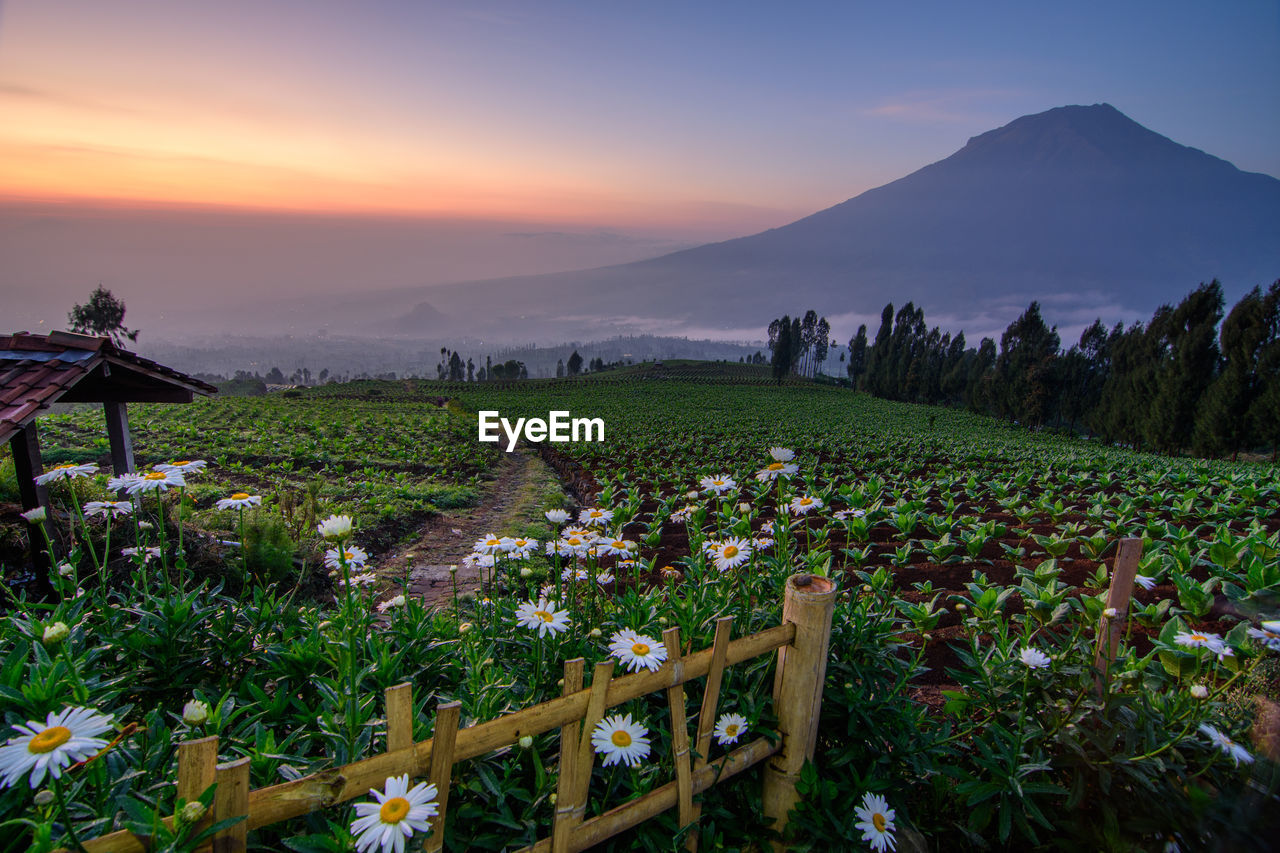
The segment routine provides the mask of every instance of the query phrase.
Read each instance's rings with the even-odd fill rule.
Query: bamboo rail
[[[402,684],[386,689],[386,753],[254,791],[249,789],[249,758],[218,765],[218,738],[208,737],[179,744],[178,797],[191,801],[217,781],[213,807],[203,824],[242,816],[246,819],[216,834],[211,844],[200,849],[219,853],[244,853],[249,831],[365,796],[392,776],[426,777],[437,786],[438,813],[425,849],[442,850],[452,766],[559,727],[562,733],[553,835],[525,849],[539,853],[566,853],[583,850],[676,806],[682,827],[696,825],[700,809],[693,796],[777,754],[785,771],[765,768],[765,813],[785,827],[787,811],[777,812],[779,804],[795,804],[794,782],[805,759],[812,758],[836,588],[829,579],[796,574],[787,580],[782,624],[731,642],[731,618],[718,620],[713,647],[682,655],[678,628],[663,632],[668,657],[661,669],[613,678],[614,660],[596,664],[590,688],[583,689],[583,659],[566,661],[563,696],[490,721],[459,729],[460,702],[439,703],[432,739],[414,743],[412,685]],[[671,717],[676,780],[591,819],[584,819],[594,757],[590,733],[609,708],[658,691],[666,691]],[[783,738],[775,744],[762,737],[711,762],[707,761],[724,668],[775,651],[779,652],[774,697]],[[148,853],[146,844],[126,829],[83,842],[86,853]],[[688,732],[683,684],[703,676],[708,677],[692,751]],[[689,851],[697,848],[696,832],[685,841]]]

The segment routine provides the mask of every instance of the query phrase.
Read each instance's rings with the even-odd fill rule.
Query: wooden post
[[[1099,624],[1094,665],[1098,671],[1096,685],[1099,695],[1103,692],[1110,664],[1115,658],[1123,632],[1136,575],[1142,554],[1143,546],[1141,538],[1126,538],[1119,541],[1105,608],[1115,610],[1115,617],[1109,617],[1104,613]]]
[[[109,440],[113,470],[116,476],[135,471],[134,455],[125,402],[108,401],[103,403],[106,426]]]
[[[595,726],[603,719],[606,708],[606,699],[616,661],[612,658],[596,664],[594,668],[590,695],[578,738],[577,754],[572,761],[570,796],[565,799],[557,798],[556,815],[559,831],[553,836],[552,853],[568,853],[573,847],[572,834],[583,822],[594,761],[594,748],[590,739]]]
[[[179,743],[177,794],[178,801],[195,802],[203,792],[216,782],[217,773],[218,738],[214,736]],[[194,827],[191,834],[195,834],[212,823],[212,809]],[[207,843],[198,849],[202,851],[212,850],[212,843]]]
[[[395,752],[413,746],[413,720],[412,687],[410,683],[403,683],[387,688],[384,692],[386,712],[387,740],[387,752]]]
[[[40,506],[45,507],[48,515],[43,524],[44,532],[54,541],[55,531],[47,487],[34,483],[34,478],[43,472],[37,424],[33,419],[10,438],[10,447],[15,467],[15,474],[23,511],[28,511]],[[47,594],[53,590],[49,574],[52,564],[50,557],[45,551],[43,536],[36,530],[34,525],[28,525],[34,562],[42,591]]]
[[[691,829],[696,819],[693,802],[690,745],[685,705],[685,694],[683,683],[678,683],[667,690],[671,719],[673,761],[675,766],[678,798],[678,819],[681,829]],[[666,666],[682,671],[682,652],[678,626],[663,631],[663,642],[668,654]]]
[[[460,716],[461,704],[458,700],[439,704],[433,734],[429,781],[436,786],[438,811],[433,821],[431,834],[427,840],[425,850],[431,853],[442,850],[444,842],[444,829]]]
[[[837,585],[828,578],[806,574],[795,574],[787,579],[782,622],[792,622],[797,630],[792,645],[779,648],[774,688],[774,700],[781,740],[780,751],[766,762],[763,781],[763,809],[766,817],[773,819],[775,830],[781,833],[786,827],[789,813],[799,799],[796,784],[805,761],[812,758],[816,743],[832,618],[837,592]]]
[[[245,853],[247,848],[249,787],[250,783],[250,758],[245,757],[217,767],[216,778],[218,786],[215,793],[213,821],[218,822],[231,818],[244,816],[246,819],[216,834],[213,840],[213,853]]]
[[[698,726],[695,744],[696,755],[693,767],[695,773],[707,765],[712,734],[714,730],[728,647],[732,629],[733,617],[723,617],[717,620],[712,649],[712,657],[698,719]],[[699,842],[697,831],[686,836],[685,848],[688,853],[696,853]],[[700,816],[701,804],[700,800],[693,806],[692,821],[697,822]]]
[[[575,787],[573,773],[577,758],[580,721],[573,720],[562,727],[560,731],[561,738],[556,798],[552,830],[552,850],[557,851],[568,851],[571,825],[571,809],[562,810],[561,804],[571,804]],[[580,691],[583,686],[584,658],[577,658],[565,661],[562,694],[567,697]]]

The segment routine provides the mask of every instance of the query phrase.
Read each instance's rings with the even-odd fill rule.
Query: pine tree
[[[1207,389],[1197,412],[1192,444],[1197,453],[1209,455],[1230,452],[1234,461],[1241,449],[1252,444],[1251,420],[1247,415],[1259,392],[1258,355],[1266,335],[1265,300],[1260,288],[1256,286],[1234,306],[1223,322],[1219,334],[1220,351],[1223,358],[1222,369]]]
[[[849,358],[847,366],[847,373],[855,388],[859,388],[867,368],[867,326],[861,323],[855,336],[849,342]]]
[[[1275,462],[1280,445],[1280,279],[1271,285],[1263,301],[1262,313],[1263,321],[1262,339],[1257,350],[1257,373],[1258,392],[1249,409],[1248,420],[1255,440],[1272,447],[1272,461]]]
[[[778,323],[776,336],[773,340],[773,349],[771,361],[772,375],[774,379],[780,381],[787,376],[791,369],[793,348],[792,343],[792,331],[793,325],[789,316],[785,314]]]
[[[996,363],[996,383],[1000,390],[996,402],[1000,415],[1033,427],[1043,425],[1051,415],[1057,389],[1054,369],[1060,343],[1056,328],[1047,327],[1041,316],[1038,302],[1032,302],[1026,311],[1006,329],[1001,339],[1001,351]]]
[[[1185,298],[1176,308],[1164,313],[1160,323],[1153,323],[1161,354],[1155,374],[1154,392],[1144,424],[1144,436],[1158,449],[1167,453],[1177,453],[1190,445],[1197,411],[1201,398],[1215,377],[1218,365],[1217,327],[1222,318],[1223,298],[1221,285],[1215,280],[1208,285],[1203,284]]]
[[[580,373],[583,362],[583,358],[575,349],[569,359],[566,365],[569,377],[577,376]]]

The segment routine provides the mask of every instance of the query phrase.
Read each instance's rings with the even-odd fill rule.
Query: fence
[[[701,808],[693,796],[769,758],[763,774],[763,812],[780,830],[798,799],[796,784],[801,768],[815,748],[836,587],[829,579],[801,574],[787,579],[781,625],[731,641],[732,617],[718,620],[712,647],[683,656],[677,627],[663,632],[668,658],[660,669],[613,678],[613,659],[595,665],[590,687],[584,687],[584,659],[578,658],[564,663],[563,696],[497,719],[459,729],[460,702],[440,703],[432,739],[414,743],[411,686],[405,683],[385,690],[387,751],[377,756],[273,786],[250,791],[248,757],[218,765],[218,738],[208,737],[178,745],[177,797],[194,800],[214,782],[218,783],[207,823],[243,816],[247,818],[214,836],[212,853],[244,852],[249,831],[365,796],[391,776],[425,777],[438,787],[438,812],[425,846],[428,851],[442,850],[453,765],[559,727],[561,735],[555,811],[550,836],[524,849],[521,853],[569,853],[586,849],[675,807],[682,827],[696,825]],[[665,689],[670,709],[675,780],[600,815],[584,819],[594,756],[589,735],[610,707]],[[707,760],[725,667],[776,651],[778,655],[773,691],[780,739],[758,738],[712,761]],[[88,853],[146,853],[145,842],[126,830],[83,842]],[[684,684],[703,676],[707,678],[694,741],[690,742],[685,710]],[[686,850],[696,851],[697,833],[687,834]]]

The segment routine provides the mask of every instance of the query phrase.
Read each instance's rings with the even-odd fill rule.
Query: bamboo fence
[[[781,830],[798,798],[795,785],[801,768],[815,748],[836,586],[830,579],[800,573],[787,579],[781,625],[731,641],[732,617],[718,620],[712,647],[682,656],[678,627],[662,634],[669,657],[660,669],[613,678],[614,660],[596,664],[589,687],[584,687],[584,660],[579,658],[564,663],[563,696],[490,721],[459,729],[460,702],[440,703],[432,738],[414,743],[412,687],[405,683],[386,689],[386,753],[266,788],[249,789],[249,758],[218,764],[218,738],[208,737],[179,744],[176,796],[191,802],[216,782],[213,806],[203,822],[246,818],[215,835],[206,852],[233,853],[247,850],[247,832],[368,795],[393,776],[425,777],[438,787],[438,810],[425,846],[428,851],[442,850],[453,765],[517,743],[519,739],[559,728],[561,737],[555,813],[549,836],[524,849],[521,853],[567,853],[584,850],[675,807],[682,828],[695,827],[701,809],[694,796],[768,759],[763,776],[763,812]],[[594,757],[590,734],[609,708],[657,691],[665,691],[670,709],[675,780],[590,819],[585,817]],[[724,668],[776,651],[778,655],[773,694],[780,739],[758,738],[710,762],[708,758]],[[83,842],[86,853],[147,853],[147,842],[126,829]],[[684,684],[707,677],[695,738],[690,741],[685,711]],[[685,848],[696,851],[697,832],[687,833]]]

